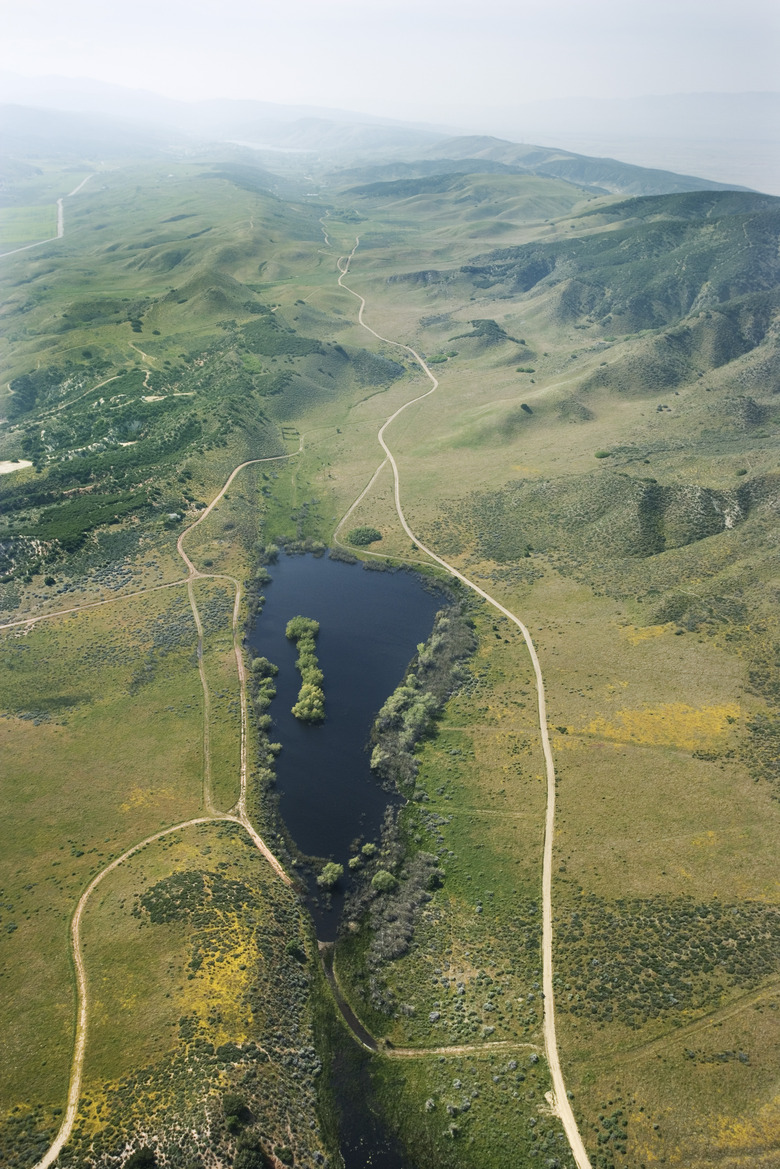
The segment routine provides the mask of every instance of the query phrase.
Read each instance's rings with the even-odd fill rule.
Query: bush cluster
[[[346,537],[352,545],[363,546],[368,545],[376,541],[381,540],[382,536],[381,532],[377,528],[370,526],[361,526],[351,530]]]
[[[252,660],[250,680],[250,686],[255,709],[260,719],[264,718],[272,700],[276,694],[276,689],[273,679],[278,673],[278,667],[262,656]]]
[[[593,1126],[596,1136],[597,1149],[593,1163],[596,1169],[615,1169],[615,1156],[625,1157],[627,1153],[628,1131],[628,1119],[623,1109],[618,1107],[609,1112],[604,1105],[598,1116],[598,1123]]]
[[[320,888],[327,890],[333,889],[344,874],[344,866],[336,862],[328,862],[324,866],[317,878],[317,883]]]
[[[427,643],[419,646],[416,660],[401,684],[387,700],[378,714],[372,733],[373,748],[370,766],[386,781],[400,789],[408,788],[417,775],[418,763],[414,755],[415,745],[430,731],[434,719],[463,678],[461,663],[477,646],[471,620],[462,604],[437,613],[432,633]]]
[[[398,958],[407,952],[413,935],[416,917],[421,907],[431,900],[431,891],[442,883],[445,873],[439,866],[438,857],[421,851],[406,866],[398,881],[386,870],[380,868],[372,880],[372,889],[387,895],[377,898],[371,905],[371,920],[373,936],[368,955],[369,968],[375,968],[382,963]]]
[[[188,938],[191,958],[186,976],[190,980],[205,979],[204,986],[228,971],[237,952],[243,953],[251,974],[235,997],[236,1020],[223,1020],[213,1002],[205,1019],[195,1010],[179,1019],[178,1042],[170,1051],[104,1088],[99,1128],[89,1119],[78,1124],[62,1160],[67,1169],[122,1164],[134,1148],[149,1146],[166,1169],[192,1169],[196,1166],[244,1164],[245,1169],[278,1163],[270,1153],[277,1145],[294,1153],[294,1164],[324,1164],[316,1110],[318,1082],[323,1068],[314,1044],[310,1009],[311,975],[303,950],[291,955],[289,944],[293,938],[300,945],[306,931],[297,898],[275,889],[272,898],[267,891],[265,873],[253,863],[254,848],[236,824],[217,827],[217,839],[231,843],[209,867],[178,871],[154,883],[135,901],[140,925],[146,932],[167,931],[177,921],[181,940]],[[19,1169],[40,1158],[48,1144],[38,1149],[38,1135],[51,1117],[40,1115],[35,1122],[35,1147],[27,1147],[24,1161],[8,1161]],[[239,1151],[251,1149],[254,1155],[238,1158]],[[224,871],[235,866],[235,878]]]
[[[344,919],[367,920],[372,930],[366,958],[367,992],[373,1008],[391,1015],[396,1008],[381,978],[381,966],[407,953],[423,907],[432,900],[432,891],[442,883],[445,874],[436,855],[417,850],[401,836],[397,805],[387,809],[383,826],[381,851],[370,843],[350,865],[357,877],[347,894]],[[476,640],[467,609],[467,598],[438,613],[428,642],[419,646],[417,656],[407,675],[379,712],[372,733],[372,767],[387,784],[419,799],[426,797],[415,785],[418,765],[414,752],[417,743],[430,731],[434,719],[463,679],[462,660],[476,648]]]
[[[589,895],[557,928],[558,972],[563,985],[560,1003],[573,1014],[597,1021],[618,1020],[635,1028],[654,1018],[703,1008],[717,1001],[729,986],[749,987],[777,969],[780,950],[780,914],[776,907],[748,902],[738,905],[698,903],[688,898],[605,901]]]
[[[296,665],[302,677],[302,684],[297,701],[291,711],[301,721],[313,723],[320,722],[325,718],[324,706],[323,677],[315,651],[315,644],[319,629],[319,622],[298,615],[289,621],[286,628],[286,637],[297,644],[298,654]]]
[[[194,926],[205,927],[213,921],[215,912],[241,911],[253,902],[255,894],[245,882],[227,877],[217,873],[191,870],[177,872],[159,881],[140,896],[132,914],[143,920],[142,909],[152,924],[162,924],[189,919]]]

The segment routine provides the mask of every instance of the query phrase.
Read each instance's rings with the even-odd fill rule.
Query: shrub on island
[[[371,882],[372,888],[381,893],[393,891],[397,887],[398,881],[388,870],[380,869],[375,874]]]
[[[328,890],[333,889],[343,875],[344,869],[341,864],[334,862],[328,862],[323,868],[317,879],[318,887]]]
[[[325,716],[323,684],[323,674],[320,669],[315,650],[315,644],[319,629],[319,623],[315,620],[300,616],[296,616],[289,621],[286,628],[286,637],[296,643],[298,651],[296,665],[301,675],[302,683],[297,702],[292,708],[292,714],[301,721],[314,723],[323,721]]]

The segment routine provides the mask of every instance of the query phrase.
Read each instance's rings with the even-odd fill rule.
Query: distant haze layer
[[[479,4],[453,0],[288,0],[282,5],[238,0],[137,0],[129,11],[95,0],[29,0],[26,4],[5,5],[0,66],[31,74],[91,76],[184,99],[228,98],[363,109],[376,115],[459,123],[454,111],[464,98],[476,108],[509,108],[518,103],[563,97],[626,98],[644,93],[767,90],[776,86],[780,11],[772,0],[657,0],[651,5],[619,0],[481,0]]]

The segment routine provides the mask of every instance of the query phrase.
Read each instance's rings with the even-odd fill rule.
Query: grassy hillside
[[[598,192],[641,196],[693,191],[730,189],[729,185],[685,175],[624,163],[612,158],[596,158],[554,148],[516,143],[488,136],[472,135],[446,140],[438,143],[427,151],[427,158],[480,158],[516,166],[527,173],[543,175],[582,185]]]
[[[2,603],[13,610],[22,602],[19,586],[69,563],[68,555],[96,546],[94,534],[112,526],[136,547],[182,525],[184,516],[203,505],[205,467],[231,467],[247,458],[282,454],[299,443],[294,419],[313,401],[333,402],[347,387],[385,386],[401,373],[399,365],[318,337],[331,335],[328,314],[310,315],[313,337],[295,328],[305,303],[283,312],[276,299],[275,280],[289,281],[301,262],[317,270],[322,233],[314,210],[293,206],[248,187],[245,173],[185,168],[173,178],[151,169],[132,174],[141,198],[131,198],[125,171],[92,177],[93,191],[69,201],[66,239],[9,260],[4,342],[6,369],[4,455],[31,463],[33,468],[0,478]]]
[[[432,359],[441,388],[388,433],[400,465],[407,518],[426,542],[526,618],[542,655],[556,756],[561,817],[556,839],[556,955],[564,1063],[592,1160],[595,1165],[772,1163],[778,1130],[773,1096],[778,892],[772,858],[777,823],[776,564],[772,552],[776,527],[778,451],[775,200],[744,194],[698,194],[590,203],[549,225],[517,224],[514,245],[464,259],[469,226],[455,234],[442,227],[458,208],[455,183],[435,197],[421,193],[387,208],[386,218],[406,232],[418,208],[416,264],[404,239],[396,250],[364,224],[350,283],[368,299],[367,321],[386,335],[402,338]],[[519,864],[526,863],[524,767],[513,743],[519,713],[503,709],[495,681],[486,703],[450,704],[458,735],[453,762],[444,723],[435,744],[420,753],[428,832],[441,833],[451,869],[470,878],[475,892],[462,903],[452,889],[434,895],[424,944],[381,971],[397,996],[389,1034],[418,1026],[430,1006],[462,1033],[457,989],[480,972],[448,941],[437,964],[450,989],[428,996],[430,930],[494,896],[493,960],[507,947],[515,977],[523,971],[512,932],[522,901],[522,885],[507,866],[503,828],[483,826],[489,801],[473,797],[498,765]],[[392,531],[392,499],[380,482],[355,519]],[[521,647],[515,663],[504,668],[522,702]],[[513,912],[497,908],[508,875]],[[496,647],[512,637],[500,622],[493,625]],[[413,1140],[414,1122],[398,1113],[398,1125]],[[468,796],[457,788],[463,756]],[[374,186],[370,215],[380,215]]]
[[[62,1118],[73,1044],[74,989],[68,957],[70,915],[87,882],[110,860],[149,834],[217,807],[228,810],[239,796],[239,696],[231,627],[235,585],[223,579],[192,586],[203,628],[203,665],[211,688],[206,708],[196,665],[198,636],[175,543],[242,461],[298,453],[302,418],[335,435],[352,405],[383,391],[405,375],[401,365],[338,339],[343,326],[332,306],[310,307],[303,298],[320,283],[323,209],[286,204],[263,190],[266,176],[217,163],[103,170],[65,204],[65,238],[6,260],[0,550],[0,599],[3,623],[100,602],[106,605],[32,626],[12,625],[1,636],[5,756],[3,806],[10,833],[3,874],[7,1053],[0,1090],[0,1144],[5,1163],[28,1167],[49,1144]],[[144,1132],[177,1165],[216,1148],[230,1161],[239,1150],[263,1158],[276,1148],[309,1160],[333,1145],[320,1107],[310,1001],[316,975],[284,950],[292,928],[307,951],[309,927],[283,887],[229,824],[176,832],[107,878],[85,913],[83,930],[92,1008],[82,1104],[66,1163],[132,1152]],[[311,541],[324,527],[306,468],[279,478],[280,463],[245,473],[187,544],[203,571],[252,577],[258,546],[279,535]],[[14,193],[19,205],[47,209],[49,193],[73,190],[73,175],[20,175]],[[192,904],[167,914],[137,899],[148,885],[165,893],[173,879],[192,892]],[[251,739],[252,800],[259,800],[261,748]],[[239,1121],[221,1102],[240,1083]],[[181,1127],[198,1134],[185,1156],[180,1147]],[[209,776],[203,771],[204,718],[209,732]],[[222,941],[212,934],[215,912],[223,917]],[[262,830],[275,829],[257,805]]]

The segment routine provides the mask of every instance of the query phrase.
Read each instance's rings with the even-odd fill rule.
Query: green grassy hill
[[[654,169],[627,164],[611,158],[595,158],[548,147],[520,144],[488,136],[473,135],[444,140],[427,151],[427,158],[450,158],[469,157],[494,160],[519,167],[528,172],[565,180],[597,191],[638,196],[690,191],[733,189],[730,185]]]
[[[174,527],[199,499],[186,461],[228,451],[237,459],[285,453],[280,421],[294,422],[304,401],[331,400],[349,386],[384,385],[402,372],[394,363],[304,334],[276,308],[270,269],[284,281],[323,237],[314,209],[282,202],[261,187],[266,172],[256,171],[257,183],[248,184],[246,171],[186,169],[174,176],[148,169],[134,173],[144,198],[132,199],[124,171],[94,177],[89,201],[69,205],[65,240],[10,260],[3,348],[8,375],[1,407],[6,415],[5,446],[11,456],[33,462],[33,471],[0,478],[0,571],[5,581],[5,604],[15,605],[19,582],[84,546],[89,534],[109,524],[141,535]],[[327,314],[315,323],[329,337]]]

